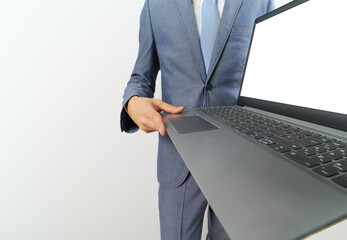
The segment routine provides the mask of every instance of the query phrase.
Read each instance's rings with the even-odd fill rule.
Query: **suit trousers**
[[[161,240],[201,240],[202,227],[205,210],[208,204],[206,199],[202,193],[199,187],[191,174],[189,173],[185,181],[179,186],[175,188],[172,188],[160,185],[159,188],[159,204],[160,224]],[[231,239],[227,235],[212,209],[208,206],[208,232],[206,240],[227,240]]]

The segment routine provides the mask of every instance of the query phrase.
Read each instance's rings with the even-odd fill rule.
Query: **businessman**
[[[161,240],[200,240],[204,213],[207,206],[207,201],[166,133],[165,127],[160,112],[179,113],[186,109],[201,107],[232,105],[236,103],[254,22],[255,19],[273,9],[273,0],[146,0],[141,14],[139,38],[140,43],[137,60],[132,74],[124,93],[121,117],[121,130],[127,132],[134,132],[140,129],[147,133],[156,131],[160,132],[159,141],[157,175],[159,183],[159,204]],[[213,211],[210,207],[208,213],[208,234],[207,239],[217,240],[229,239]],[[157,74],[160,69],[162,78],[162,100],[153,99]]]

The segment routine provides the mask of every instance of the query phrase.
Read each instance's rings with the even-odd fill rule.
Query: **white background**
[[[138,23],[143,0],[133,1],[97,0],[30,0],[0,0],[0,240],[76,240],[139,239],[152,240],[159,239],[159,225],[157,204],[156,158],[157,134],[146,135],[142,133],[130,134],[120,133],[119,116],[123,91],[131,72],[136,57],[138,44]],[[160,92],[155,96],[160,97]]]
[[[137,54],[139,17],[144,1],[84,0],[30,0],[0,0],[0,226],[0,240],[18,239],[25,240],[154,239],[159,239],[159,225],[157,205],[156,158],[157,134],[146,135],[141,133],[134,135],[120,133],[119,116],[123,91],[131,72]]]

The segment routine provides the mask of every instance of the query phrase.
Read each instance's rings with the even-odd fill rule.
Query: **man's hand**
[[[150,133],[155,131],[159,131],[162,136],[166,136],[166,131],[164,123],[160,111],[164,111],[170,113],[179,113],[184,110],[184,106],[178,107],[174,106],[157,99],[153,99],[134,96],[128,101],[127,112],[140,129],[146,133]]]

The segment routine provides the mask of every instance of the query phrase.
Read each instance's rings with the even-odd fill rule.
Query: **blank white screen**
[[[346,6],[345,0],[334,0],[330,1],[320,0],[311,0],[271,18],[257,24],[248,61],[247,67],[241,92],[241,96],[288,104],[333,112],[347,114],[346,97],[347,76],[346,72],[347,40],[346,25],[347,21]]]

